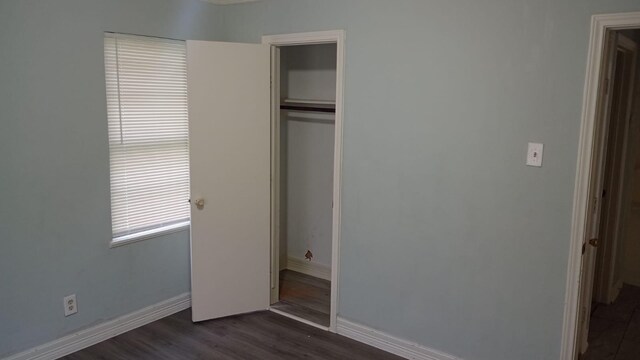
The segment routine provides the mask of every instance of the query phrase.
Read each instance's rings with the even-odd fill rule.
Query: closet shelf
[[[305,111],[314,112],[331,113],[335,113],[335,102],[330,101],[316,100],[287,99],[283,99],[281,102],[280,109],[284,110]]]

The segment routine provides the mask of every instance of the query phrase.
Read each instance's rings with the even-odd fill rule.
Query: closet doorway
[[[272,311],[323,329],[335,331],[336,317],[340,221],[340,189],[342,149],[342,117],[343,31],[324,32],[267,36],[263,37],[263,43],[271,45],[272,78],[271,123],[271,259],[270,302]]]

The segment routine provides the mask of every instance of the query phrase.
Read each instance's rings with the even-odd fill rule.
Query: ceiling
[[[202,0],[200,1],[204,1],[219,5],[224,5],[241,3],[250,2],[261,1],[259,0]]]

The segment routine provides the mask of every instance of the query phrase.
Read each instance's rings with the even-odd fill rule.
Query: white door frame
[[[330,327],[326,328],[297,317],[290,316],[299,320],[333,332],[337,332],[338,287],[340,258],[341,220],[342,149],[343,120],[344,110],[343,101],[345,30],[334,30],[314,32],[274,35],[267,35],[262,37],[262,43],[271,45],[273,47],[335,43],[337,48],[336,88],[335,121],[334,162],[332,232],[331,287],[330,314]],[[278,81],[273,81],[274,76],[279,76],[279,70],[273,66],[279,63],[279,55],[278,51],[272,51],[272,168],[272,216],[271,247],[272,255],[271,274],[272,284],[278,284],[279,258],[279,218],[273,214],[279,214],[279,143],[279,96]],[[277,287],[271,291],[278,291]]]
[[[636,28],[640,28],[640,12],[595,15],[592,17],[585,86],[583,96],[583,105],[574,193],[573,210],[567,276],[560,359],[573,360],[578,354],[578,341],[577,337],[578,323],[578,312],[580,308],[580,287],[582,259],[582,245],[587,232],[586,226],[591,202],[589,198],[590,180],[592,175],[597,133],[596,129],[598,93],[601,80],[601,68],[604,49],[605,37],[608,30],[618,30]]]

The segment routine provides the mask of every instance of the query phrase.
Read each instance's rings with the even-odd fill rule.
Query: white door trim
[[[560,359],[574,360],[577,355],[577,334],[582,256],[582,246],[586,229],[589,199],[589,181],[591,177],[594,146],[597,101],[600,81],[600,73],[605,37],[607,30],[616,30],[640,27],[640,12],[595,15],[592,17],[585,86],[583,96],[583,105],[574,193],[573,210],[567,276]]]
[[[334,154],[333,211],[331,278],[331,299],[330,322],[329,331],[337,332],[338,289],[340,256],[341,222],[342,155],[344,103],[343,103],[345,34],[344,30],[313,32],[262,36],[262,43],[274,46],[285,46],[319,44],[335,43],[337,48],[336,89],[335,136]],[[274,236],[272,240],[272,251],[279,250],[278,237]],[[272,271],[279,271],[278,263],[272,263]],[[272,177],[272,182],[276,181],[277,171]],[[274,224],[272,215],[272,227],[280,224]]]

